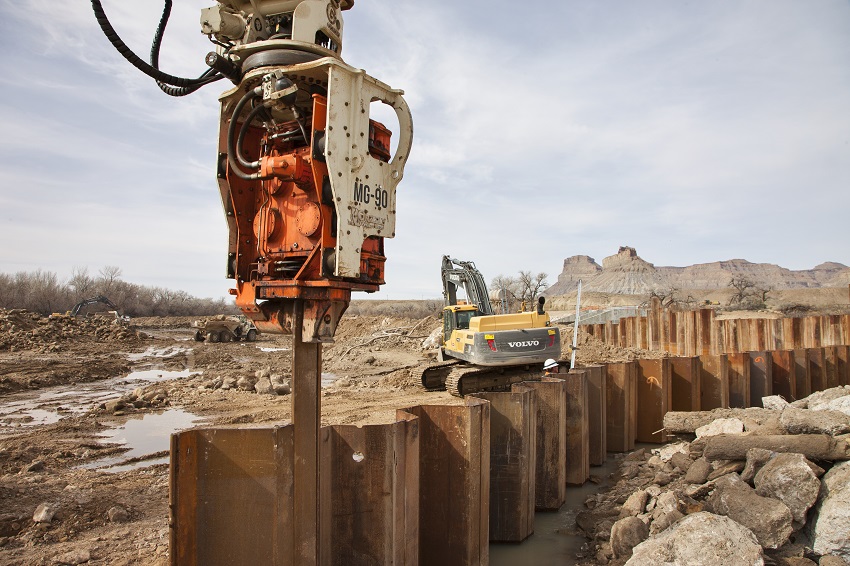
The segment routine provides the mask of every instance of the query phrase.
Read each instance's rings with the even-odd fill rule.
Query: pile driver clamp
[[[384,282],[384,239],[395,236],[396,194],[412,144],[412,119],[402,93],[341,60],[343,23],[342,12],[353,7],[355,0],[223,0],[201,12],[201,30],[217,47],[204,60],[209,68],[196,79],[176,78],[158,69],[159,51],[172,0],[168,0],[153,42],[149,64],[143,61],[125,46],[108,21],[99,0],[91,0],[97,19],[109,39],[129,61],[155,79],[164,92],[180,97],[216,80],[227,79],[235,85],[221,94],[217,179],[229,231],[226,276],[235,280],[235,304],[263,332],[290,333],[294,332],[296,303],[303,304],[302,339],[307,342],[330,342],[353,291],[376,292]],[[395,153],[391,152],[391,131],[369,116],[373,101],[384,103],[394,110],[399,122]]]

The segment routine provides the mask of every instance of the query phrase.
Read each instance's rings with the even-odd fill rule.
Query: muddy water
[[[121,396],[149,383],[186,377],[195,373],[189,370],[177,371],[169,371],[149,369],[110,379],[96,382],[46,388],[37,391],[17,393],[4,396],[0,402],[0,436],[16,431],[23,427],[55,423],[65,416],[87,412],[101,403]]]
[[[93,468],[108,472],[118,472],[169,462],[168,456],[162,453],[170,449],[170,437],[172,433],[200,424],[203,419],[180,409],[172,409],[159,413],[150,413],[137,417],[131,417],[123,424],[103,434],[100,442],[107,444],[122,444],[130,450],[117,456],[111,456],[85,465],[86,468]],[[156,457],[144,458],[152,455]]]
[[[568,487],[566,493],[566,503],[556,512],[539,512],[535,513],[534,533],[522,543],[491,543],[489,547],[490,559],[489,566],[509,566],[528,565],[541,566],[553,564],[568,566],[579,562],[578,556],[587,545],[588,541],[580,532],[575,523],[575,517],[579,512],[587,509],[584,504],[587,497],[605,490],[610,486],[608,476],[616,471],[618,461],[609,455],[608,459],[603,466],[591,468],[591,475],[604,479],[599,485],[588,481],[580,487]],[[595,547],[590,547],[589,556],[595,555]]]

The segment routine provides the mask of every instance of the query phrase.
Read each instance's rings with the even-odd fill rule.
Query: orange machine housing
[[[234,174],[226,156],[226,127],[221,127],[219,181],[230,230],[228,277],[236,280],[236,289],[232,289],[238,307],[263,331],[288,333],[292,331],[291,301],[301,299],[335,304],[337,312],[325,313],[321,307],[315,314],[334,327],[348,303],[352,289],[374,293],[384,281],[384,245],[382,237],[368,236],[360,247],[360,278],[334,277],[334,258],[339,212],[328,181],[328,170],[322,153],[316,149],[326,127],[327,104],[324,96],[314,93],[310,142],[300,145],[277,134],[299,127],[297,122],[284,123],[272,130],[262,127],[250,127],[241,146],[246,153],[261,157],[260,180],[245,180]],[[389,160],[390,131],[378,122],[370,121],[369,136],[369,154],[385,162]]]

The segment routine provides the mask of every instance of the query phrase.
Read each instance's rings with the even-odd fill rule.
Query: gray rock
[[[231,377],[223,378],[222,382],[221,389],[225,390],[229,390],[237,387],[237,380]]]
[[[838,399],[831,401],[825,408],[831,411],[840,412],[845,414],[850,415],[850,396],[845,396]]]
[[[715,468],[708,476],[708,481],[712,481],[728,474],[741,472],[745,466],[745,461],[733,460],[731,461],[718,461],[714,463]]]
[[[638,490],[630,495],[625,502],[620,513],[620,518],[623,518],[631,516],[636,516],[644,512],[649,496],[645,490]]]
[[[806,398],[807,408],[813,410],[822,410],[828,408],[830,404],[834,401],[847,396],[850,396],[850,386],[838,386],[813,393]]]
[[[683,507],[674,491],[666,491],[659,495],[656,500],[656,505],[653,511],[653,519],[655,519],[674,510],[682,510]]]
[[[753,479],[757,494],[766,497],[771,497],[783,502],[790,510],[795,521],[801,526],[805,523],[807,511],[817,500],[820,489],[820,482],[809,466],[805,457],[800,454],[792,453],[783,453],[778,455],[763,466]]]
[[[122,507],[118,506],[112,506],[107,512],[107,517],[110,522],[115,523],[121,523],[129,521],[129,514],[127,510]]]
[[[776,453],[770,450],[759,448],[750,448],[746,454],[747,458],[744,470],[741,473],[741,479],[748,483],[752,482],[756,474]]]
[[[762,397],[762,405],[765,409],[778,410],[782,410],[790,404],[783,398],[779,395],[773,395],[771,396]]]
[[[611,535],[610,542],[614,558],[624,558],[630,556],[633,548],[644,541],[647,537],[649,533],[649,529],[645,523],[636,517],[626,517],[615,522],[611,530]]]
[[[720,434],[739,434],[744,432],[744,424],[739,418],[719,418],[706,425],[696,428],[695,433],[697,438],[712,436]]]
[[[683,513],[676,509],[670,511],[661,515],[657,518],[653,520],[650,526],[650,534],[654,535],[667,529],[685,516]]]
[[[678,452],[673,454],[670,460],[671,464],[676,467],[680,469],[684,472],[688,471],[693,462],[688,455]]]
[[[760,496],[746,483],[733,473],[718,480],[714,491],[705,503],[716,514],[727,516],[752,531],[762,547],[772,549],[779,548],[787,542],[793,532],[793,519],[790,509],[783,503],[775,499]]]
[[[275,394],[274,390],[269,379],[264,377],[265,378],[261,378],[255,383],[254,388],[257,393],[263,395]]]
[[[58,556],[54,558],[55,563],[62,565],[76,565],[83,564],[91,560],[91,556],[89,551],[85,549],[76,549]]]
[[[113,413],[120,410],[126,406],[125,401],[121,399],[111,400],[106,402],[102,405],[105,410],[109,412]]]
[[[236,385],[239,390],[246,391],[254,391],[254,382],[250,379],[243,376],[236,381]]]
[[[668,484],[673,480],[673,476],[666,472],[660,471],[655,474],[653,481],[654,483],[660,486],[664,486]]]
[[[711,465],[703,456],[692,463],[684,478],[685,482],[693,484],[702,484],[706,482],[709,474],[711,473]]]
[[[37,523],[50,523],[53,519],[56,512],[56,508],[52,505],[48,503],[43,503],[38,506],[34,512],[33,517],[33,521]]]
[[[779,421],[789,434],[821,434],[838,435],[850,432],[850,415],[838,411],[824,410],[807,410],[788,407],[782,413]]]
[[[667,566],[764,566],[762,550],[752,532],[729,518],[706,512],[698,512],[685,517],[668,529],[634,547],[632,557],[626,562],[626,566],[657,566],[663,564]]]
[[[850,461],[846,461],[836,465],[823,476],[820,497],[809,524],[809,534],[812,541],[812,547],[815,552],[822,555],[834,555],[850,562]]]

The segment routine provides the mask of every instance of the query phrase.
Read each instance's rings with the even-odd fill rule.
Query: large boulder
[[[806,408],[813,410],[817,410],[832,409],[832,402],[838,399],[845,397],[850,396],[850,386],[838,386],[813,393],[805,398]]]
[[[645,540],[649,533],[649,529],[646,523],[637,517],[629,516],[616,521],[611,529],[610,543],[613,551],[614,558],[624,558],[630,556],[633,548]]]
[[[840,557],[850,562],[850,461],[846,461],[836,465],[823,476],[819,500],[809,524],[809,535],[812,541],[812,547],[815,552],[822,555],[829,554]]]
[[[801,527],[806,521],[806,514],[809,508],[817,501],[820,488],[820,481],[803,455],[795,453],[779,454],[764,465],[755,476],[754,483],[757,494],[766,497],[771,497],[782,502],[790,509],[797,527]]]
[[[656,566],[662,564],[666,566],[764,566],[762,549],[751,531],[727,517],[705,512],[699,512],[687,516],[665,531],[634,547],[632,557],[626,562],[626,566]]]
[[[715,490],[707,500],[707,504],[715,513],[726,516],[751,530],[762,547],[772,549],[779,548],[787,542],[793,531],[792,525],[793,519],[791,512],[787,506],[779,500],[758,495],[752,488],[735,474],[730,474],[717,480]]]

